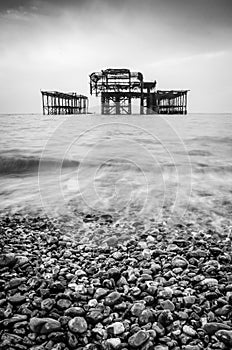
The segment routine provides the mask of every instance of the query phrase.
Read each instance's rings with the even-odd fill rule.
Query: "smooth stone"
[[[109,291],[107,289],[101,288],[97,288],[94,295],[94,299],[99,299],[103,297],[108,294]]]
[[[203,329],[206,333],[210,335],[214,335],[217,331],[222,330],[232,330],[231,327],[226,324],[221,323],[217,322],[212,322],[210,323],[205,323],[202,328],[203,328]]]
[[[169,287],[164,287],[164,289],[160,291],[159,292],[158,296],[160,297],[167,298],[171,298],[173,294],[173,290]]]
[[[109,347],[113,349],[117,349],[120,348],[121,344],[121,342],[120,338],[111,338],[107,339],[105,343],[107,347],[108,350],[108,346]]]
[[[200,350],[203,348],[197,345],[186,345],[184,348],[184,350]]]
[[[182,273],[183,271],[182,267],[177,267],[172,270],[174,274],[176,274],[177,275]]]
[[[88,305],[90,308],[95,307],[99,304],[98,303],[97,299],[92,299],[88,301]]]
[[[152,255],[153,251],[150,249],[146,248],[142,251],[142,255],[145,259],[150,260],[151,260]]]
[[[162,305],[163,309],[173,311],[175,310],[175,306],[172,301],[168,300],[163,301],[161,303],[161,307]]]
[[[57,305],[60,309],[64,310],[67,309],[71,306],[72,302],[70,300],[66,299],[60,299],[57,301]]]
[[[16,257],[17,259],[17,264],[20,266],[22,266],[28,263],[29,261],[28,257],[24,256],[18,256]]]
[[[109,247],[113,247],[117,246],[118,242],[118,238],[114,236],[110,237],[105,240],[105,242]]]
[[[73,349],[75,349],[77,347],[78,343],[78,339],[75,334],[72,334],[74,333],[68,331],[67,334],[67,341],[69,346]]]
[[[149,337],[149,333],[143,330],[139,330],[138,332],[134,334],[130,337],[129,336],[128,342],[131,347],[137,348],[144,344],[148,339]]]
[[[118,279],[120,278],[121,274],[120,270],[116,267],[113,267],[109,269],[108,272],[108,276],[109,278],[113,278],[117,280]]]
[[[66,310],[65,309],[64,315],[65,313],[65,316],[75,317],[76,316],[83,316],[85,313],[84,309],[81,307],[75,306],[77,307],[71,307]]]
[[[112,257],[116,260],[121,260],[123,257],[122,253],[118,252],[114,252],[112,255]]]
[[[88,326],[86,320],[82,317],[79,316],[75,317],[69,321],[68,326],[71,332],[75,333],[79,333],[81,334],[87,331]]]
[[[196,301],[196,297],[194,296],[186,296],[182,299],[184,299],[184,302],[186,306],[188,306],[193,305]]]
[[[173,318],[172,314],[170,310],[163,310],[165,311],[161,311],[158,317],[158,321],[161,325],[165,327],[169,325],[173,322]]]
[[[120,302],[122,294],[116,291],[115,291],[113,292],[112,292],[106,296],[105,300],[105,304],[111,306],[112,306]]]
[[[169,350],[169,347],[165,345],[158,345],[154,347],[154,350]]]
[[[214,313],[215,311],[215,315],[220,316],[226,316],[231,310],[231,306],[229,305],[224,305],[224,306],[220,308],[215,310]]]
[[[97,310],[92,310],[88,312],[86,317],[89,322],[95,324],[103,320],[104,317],[100,310],[95,309]]]
[[[179,267],[183,268],[187,267],[188,263],[186,259],[182,257],[177,256],[173,258],[172,262],[172,266],[175,267]]]
[[[22,295],[17,293],[17,294],[14,295],[9,297],[8,299],[10,303],[15,304],[22,304],[25,300],[26,302],[26,296]]]
[[[155,238],[153,236],[149,235],[148,235],[146,239],[146,240],[148,243],[152,243],[155,242]]]
[[[193,337],[195,336],[197,332],[191,327],[187,325],[184,325],[183,328],[183,332],[188,335],[188,336]]]
[[[154,316],[153,312],[149,309],[144,309],[146,310],[143,310],[139,316],[139,324],[144,325],[148,324],[148,323],[153,321],[154,317]]]
[[[11,253],[7,253],[9,254],[1,254],[0,257],[0,268],[2,268],[7,267],[12,265],[16,262],[16,258],[15,254]]]
[[[125,277],[123,276],[121,276],[119,280],[117,282],[117,286],[122,287],[120,286],[128,285],[128,283]]]
[[[204,257],[203,258],[207,256],[208,255],[207,251],[199,249],[197,250],[195,250],[188,253],[189,255],[190,256],[194,258],[200,258]]]
[[[58,331],[61,329],[61,325],[60,322],[54,319],[50,318],[40,318],[34,317],[30,319],[30,324],[29,322],[30,328],[34,333],[36,333],[47,334],[53,332]]]
[[[125,328],[122,322],[116,322],[112,324],[107,327],[108,334],[109,333],[115,335],[117,335],[122,334],[125,330]]]
[[[139,317],[143,310],[145,310],[145,304],[141,302],[138,302],[134,303],[130,310],[132,315],[138,317]]]
[[[23,322],[26,320],[27,320],[27,315],[18,315],[14,316],[11,318],[4,320],[3,324],[5,325],[3,326],[8,326],[8,325],[16,323]]]
[[[232,329],[231,331],[227,330],[220,330],[218,331],[217,331],[215,335],[216,335],[216,337],[226,345],[231,347],[232,345]]]
[[[42,300],[41,305],[41,309],[43,310],[50,311],[53,307],[55,303],[55,301],[53,299],[49,298]]]
[[[217,279],[213,278],[206,278],[202,280],[201,283],[201,284],[205,286],[205,285],[210,286],[214,286],[218,285],[218,283]]]
[[[22,284],[22,283],[26,281],[26,278],[22,277],[23,278],[19,278],[15,277],[17,278],[12,278],[9,282],[9,287],[11,288],[15,288]]]

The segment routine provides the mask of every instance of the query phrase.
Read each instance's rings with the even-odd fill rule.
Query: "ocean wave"
[[[199,149],[193,149],[195,150],[191,150],[187,153],[191,156],[198,156],[207,157],[212,156],[212,153],[208,151]]]
[[[232,141],[232,137],[228,136],[223,137],[217,136],[207,136],[203,135],[205,136],[199,136],[191,138],[185,141],[195,141],[199,142],[203,141],[207,143],[207,144],[211,143],[215,143],[226,144],[231,145]]]
[[[194,171],[198,173],[203,173],[225,174],[232,173],[232,166],[231,164],[225,165],[212,166],[212,165],[204,163],[197,163],[195,168],[194,166]]]
[[[74,167],[78,167],[80,162],[67,159],[62,160],[54,158],[42,158],[34,156],[0,156],[0,175],[31,173],[33,173],[39,170],[45,170],[57,167],[64,168]]]

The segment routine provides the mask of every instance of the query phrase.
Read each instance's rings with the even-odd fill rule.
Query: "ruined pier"
[[[101,96],[101,114],[132,114],[132,101],[136,99],[140,99],[140,114],[187,114],[187,94],[189,90],[169,90],[171,91],[156,90],[156,80],[152,81],[144,81],[143,74],[140,72],[132,72],[128,69],[107,69],[99,72],[95,72],[90,75],[90,95]]]
[[[66,93],[54,91],[41,91],[42,96],[43,114],[46,115],[55,115],[66,114],[64,115],[71,114],[84,114],[88,113],[88,97],[72,92],[73,93]]]

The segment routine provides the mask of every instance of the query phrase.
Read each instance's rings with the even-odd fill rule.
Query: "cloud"
[[[221,66],[224,74],[222,82],[227,82],[226,73],[229,55],[232,50],[232,38],[231,8],[229,1],[203,0],[188,1],[178,0],[146,0],[142,1],[134,0],[80,0],[53,1],[45,0],[17,1],[0,2],[0,89],[5,91],[0,97],[5,99],[0,104],[4,111],[11,108],[10,96],[15,95],[14,99],[23,109],[24,105],[32,111],[34,105],[39,111],[40,105],[40,100],[37,95],[40,88],[78,91],[84,94],[88,94],[88,76],[91,72],[110,67],[127,67],[135,71],[142,71],[147,80],[157,78],[160,86],[188,89],[191,85],[192,94],[199,90],[199,85],[212,85],[210,78],[213,72]],[[202,62],[201,77],[198,76],[197,68]],[[24,100],[27,95],[30,102]],[[178,69],[178,75],[173,71]],[[198,79],[193,78],[197,75]]]

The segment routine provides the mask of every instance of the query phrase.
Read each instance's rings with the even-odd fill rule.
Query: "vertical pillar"
[[[181,103],[182,101],[181,106],[182,106],[181,110],[181,114],[183,114],[183,112],[184,108],[183,110],[184,104],[184,97],[182,93],[181,98]]]
[[[105,112],[105,98],[104,93],[101,93],[101,114],[103,114],[104,116]]]
[[[120,106],[121,108],[120,103],[120,95],[117,94],[115,98],[116,112],[116,114],[121,114],[121,109]]]
[[[49,97],[50,96],[46,95],[47,105],[47,110],[48,116],[50,114],[50,110],[49,101]]]
[[[187,114],[187,92],[185,92],[185,114]]]
[[[56,101],[56,97],[54,95],[51,97],[52,103],[52,114],[55,115],[57,114]]]
[[[131,99],[131,94],[128,98],[128,114],[131,115],[132,113]]]
[[[144,113],[144,100],[143,95],[142,93],[140,100],[140,114],[143,115]]]
[[[44,102],[44,95],[42,91],[42,105],[43,111],[43,115],[45,115],[45,111]]]

